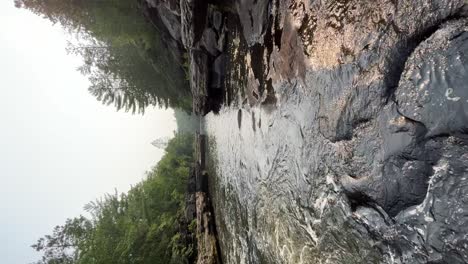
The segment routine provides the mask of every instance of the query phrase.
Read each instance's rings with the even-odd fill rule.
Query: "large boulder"
[[[428,130],[428,136],[462,133],[468,131],[468,73],[467,69],[468,57],[468,23],[464,20],[449,23],[445,25],[417,48],[407,62],[406,68],[396,93],[396,100],[400,112],[406,117],[423,124]]]

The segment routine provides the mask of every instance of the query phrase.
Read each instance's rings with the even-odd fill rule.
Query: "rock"
[[[379,119],[384,152],[382,157],[383,167],[363,180],[356,180],[345,177],[343,184],[349,195],[367,197],[368,201],[377,203],[393,216],[410,206],[420,204],[426,197],[429,179],[433,173],[432,165],[437,163],[444,155],[442,146],[437,142],[430,139],[436,136],[458,135],[467,129],[468,90],[464,88],[464,84],[468,79],[463,62],[467,60],[465,53],[468,46],[468,36],[467,19],[447,24],[418,46],[406,63],[400,83],[395,93],[396,104],[384,109]]]
[[[170,0],[166,1],[158,0],[145,0],[147,4],[147,8],[153,11],[151,15],[148,15],[151,19],[159,29],[164,31],[168,33],[176,42],[181,43],[181,12],[180,5],[178,0]]]
[[[187,188],[187,191],[185,199],[185,218],[188,220],[189,224],[192,220],[196,219],[196,201],[195,197],[196,189],[196,175],[197,171],[196,170],[198,169],[196,165],[192,165],[190,172]]]
[[[163,7],[171,12],[176,15],[179,15],[180,17],[180,4],[178,0],[145,0],[151,8],[158,8]]]
[[[181,24],[180,15],[172,13],[166,6],[161,5],[157,7],[158,12],[161,19],[165,27],[168,31],[172,38],[177,41],[181,41]]]
[[[226,42],[226,34],[225,29],[222,29],[220,34],[218,38],[216,47],[218,51],[222,53],[225,52]]]
[[[211,28],[207,28],[204,32],[200,42],[200,47],[204,48],[210,55],[215,57],[219,54],[217,37],[215,31]]]
[[[468,79],[468,73],[466,67],[468,59],[468,24],[466,20],[449,23],[439,30],[417,48],[408,60],[407,65],[396,93],[396,100],[400,113],[408,118],[421,123],[427,128],[427,136],[433,136],[458,133],[468,130],[468,90],[466,86]]]
[[[225,54],[219,56],[215,59],[212,67],[212,71],[210,81],[210,88],[219,89],[223,87],[224,85],[224,80],[226,75],[226,71],[227,57]]]
[[[466,207],[468,188],[465,187],[468,174],[468,154],[467,141],[458,139],[451,137],[432,140],[434,144],[441,146],[438,150],[442,157],[432,167],[433,172],[430,178],[428,192],[422,203],[418,205],[401,212],[396,218],[398,222],[405,225],[413,228],[421,236],[410,241],[427,251],[428,256],[426,260],[417,263],[423,263],[431,261],[441,263],[466,263],[468,260],[468,253],[466,249],[467,241],[463,234],[468,232],[467,226],[468,222],[466,215]],[[453,159],[446,158],[452,155],[460,158]],[[411,248],[404,248],[405,252],[411,252]]]
[[[196,162],[194,174],[196,175],[196,191],[195,195],[196,205],[196,215],[197,227],[196,231],[197,245],[197,257],[196,264],[215,264],[222,263],[220,258],[219,245],[218,245],[214,215],[212,208],[211,200],[208,194],[208,176],[205,170],[206,168],[205,159],[206,155],[205,151],[206,139],[205,135],[196,134],[195,141],[195,158]]]
[[[181,4],[181,16],[182,20],[181,25],[182,38],[182,42],[185,48],[189,50],[195,46],[201,38],[207,24],[207,15],[208,5],[207,1],[203,0],[184,0],[180,2]]]
[[[216,10],[212,12],[211,21],[212,24],[214,29],[218,32],[220,32],[222,28],[223,22],[223,15],[220,11],[216,11]]]
[[[142,11],[148,19],[158,30],[165,46],[168,51],[173,55],[174,63],[182,65],[183,47],[182,47],[180,31],[181,31],[180,22],[180,10],[176,0],[167,1],[153,0],[143,1],[141,7]]]
[[[406,63],[400,83],[395,93],[395,105],[385,108],[377,119],[380,120],[380,135],[383,141],[383,156],[377,160],[384,163],[380,170],[375,166],[367,178],[356,180],[345,176],[342,182],[349,196],[367,203],[376,203],[392,216],[397,214],[410,206],[420,204],[427,197],[428,182],[434,172],[433,167],[444,155],[443,147],[439,141],[433,141],[431,137],[438,136],[457,135],[462,131],[466,131],[467,110],[468,102],[458,103],[457,97],[451,97],[454,88],[460,96],[459,100],[468,95],[462,84],[467,77],[462,61],[466,61],[465,51],[468,44],[467,37],[467,21],[450,22],[417,47]]]
[[[150,7],[154,8],[157,7],[159,1],[157,0],[146,0],[146,1]]]
[[[269,6],[272,1],[266,0],[236,0],[235,4],[238,16],[242,25],[243,31],[244,36],[249,46],[252,46],[256,43],[263,43],[263,36],[266,31],[266,27],[268,26],[269,12]]]
[[[213,57],[217,57],[220,53],[224,51],[226,30],[223,27],[223,14],[219,11],[213,8],[208,8],[208,14],[209,26],[206,27],[201,38],[199,45],[195,45],[198,47],[203,48]]]
[[[205,53],[200,51],[192,50],[190,53],[190,83],[193,96],[193,108],[195,113],[200,114],[204,114],[206,105],[206,99],[208,95],[208,89],[207,91],[209,69],[208,68],[208,57]]]
[[[198,254],[196,264],[216,264],[221,263],[220,256],[218,250],[216,232],[214,220],[212,214],[210,207],[210,202],[208,197],[206,193],[202,192],[196,192],[197,224],[197,246]]]

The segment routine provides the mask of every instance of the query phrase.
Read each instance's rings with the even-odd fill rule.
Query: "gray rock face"
[[[150,15],[153,21],[156,18],[159,29],[165,31],[171,36],[173,40],[180,43],[181,39],[181,10],[180,5],[178,0],[170,0],[166,1],[158,0],[145,0],[147,4],[147,9],[153,9],[157,15]]]
[[[269,6],[272,2],[268,0],[236,0],[235,4],[239,18],[241,22],[245,39],[246,39],[249,46],[253,46],[256,43],[263,43],[263,34],[266,32],[269,15]]]
[[[181,1],[181,11],[182,23],[181,21],[182,42],[187,51],[196,46],[198,41],[200,40],[207,25],[206,21],[207,21],[208,4],[206,0],[189,0],[185,1]]]
[[[217,89],[221,89],[222,88],[224,84],[224,80],[226,72],[227,56],[225,55],[220,55],[214,60],[212,70],[210,87],[213,88]]]
[[[377,203],[392,216],[410,206],[421,203],[426,196],[428,183],[434,172],[434,167],[445,154],[440,141],[450,136],[465,138],[464,133],[468,125],[466,111],[468,104],[466,97],[468,91],[463,84],[467,79],[465,67],[467,58],[466,49],[468,43],[464,39],[468,31],[466,19],[445,24],[428,39],[419,45],[407,61],[399,85],[396,89],[394,101],[384,107],[377,119],[379,123],[379,133],[376,138],[381,137],[382,146],[381,158],[377,159],[379,166],[372,166],[377,169],[367,177],[362,179],[351,177],[344,177],[342,182],[348,194],[352,197],[356,196],[365,197],[368,201]],[[370,145],[381,145],[380,141],[375,143],[368,138]]]
[[[401,114],[422,124],[427,128],[427,136],[433,136],[466,132],[468,128],[468,93],[467,84],[468,74],[466,69],[468,57],[468,26],[464,20],[447,24],[418,47],[409,59],[399,87],[396,92],[396,98]]]
[[[233,88],[225,93],[234,99],[220,111],[219,115],[209,114],[206,120],[206,129],[214,145],[211,156],[214,177],[210,179],[224,263],[468,263],[468,73],[468,25],[465,2],[458,0],[420,1],[357,1],[337,0],[315,1],[246,1],[236,1],[236,11],[240,20],[240,34],[230,34],[228,78]]]
[[[165,6],[161,5],[161,6],[156,7],[160,16],[165,27],[168,31],[173,39],[177,41],[180,41],[181,37],[181,27],[180,14],[178,13],[174,13]]]
[[[219,54],[219,52],[217,48],[217,39],[216,32],[211,28],[207,28],[204,32],[201,41],[201,46],[205,48],[210,55],[215,56]]]
[[[208,90],[207,88],[209,79],[208,59],[208,55],[200,51],[192,50],[190,53],[190,81],[191,89],[194,95],[193,101],[194,109],[203,110],[205,109],[206,102],[205,101],[208,94]]]

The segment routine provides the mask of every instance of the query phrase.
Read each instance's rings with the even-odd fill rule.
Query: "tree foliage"
[[[176,134],[175,138],[169,142],[166,153],[159,163],[148,173],[146,179],[132,188],[127,194],[108,194],[103,198],[85,205],[85,210],[89,212],[89,217],[80,216],[66,221],[64,225],[56,227],[51,234],[39,239],[32,247],[36,250],[43,253],[43,259],[36,264],[175,264],[187,263],[193,249],[181,240],[182,225],[189,225],[183,216],[185,202],[184,197],[186,191],[190,165],[193,161],[193,136],[186,134]]]
[[[135,0],[107,0],[103,1],[89,0],[15,0],[16,7],[25,8],[48,19],[53,23],[58,23],[71,33],[78,37],[69,43],[68,52],[82,56],[85,64],[78,69],[90,79],[89,92],[105,104],[113,104],[119,109],[143,112],[146,106],[153,105],[176,107],[191,110],[190,92],[181,65],[168,49],[157,30],[147,21],[139,9],[139,3]]]

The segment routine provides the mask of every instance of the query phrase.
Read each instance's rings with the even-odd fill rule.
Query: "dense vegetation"
[[[160,34],[145,18],[140,9],[140,3],[136,0],[107,0],[103,1],[91,0],[15,0],[16,7],[25,8],[48,19],[54,23],[58,23],[77,37],[75,41],[70,42],[68,51],[83,56],[84,64],[79,70],[89,78],[91,84],[88,90],[99,100],[106,104],[113,104],[119,109],[124,109],[128,111],[143,111],[147,105],[154,105],[176,107],[191,111],[190,93],[181,64],[168,49]]]
[[[185,244],[182,238],[186,229],[188,221],[183,218],[184,204],[184,195],[187,187],[188,171],[193,159],[193,136],[188,134],[177,134],[167,145],[166,153],[159,163],[148,173],[146,180],[135,186],[126,194],[119,194],[107,195],[102,199],[88,204],[84,208],[90,213],[89,217],[80,216],[66,221],[64,225],[55,227],[52,235],[48,235],[40,239],[33,247],[38,251],[43,252],[43,259],[36,264],[172,264],[180,264],[187,263],[193,251],[192,246]],[[193,226],[188,228],[189,232]]]

